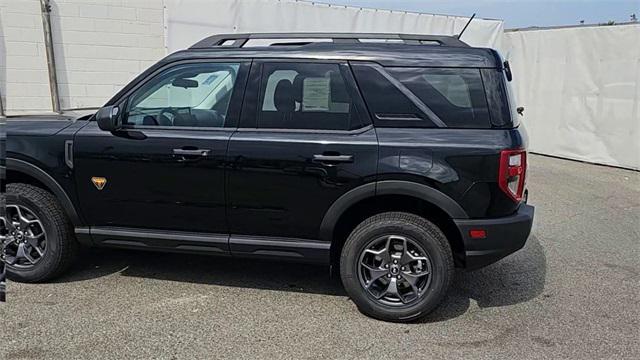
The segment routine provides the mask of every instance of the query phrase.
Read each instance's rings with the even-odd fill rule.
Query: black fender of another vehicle
[[[361,185],[349,191],[336,200],[327,211],[320,226],[319,239],[326,241],[332,241],[334,229],[340,218],[350,207],[359,202],[371,197],[386,195],[401,195],[413,197],[423,200],[439,208],[447,214],[453,219],[468,219],[468,215],[460,205],[447,195],[429,186],[408,181],[386,180]]]
[[[60,184],[52,177],[42,169],[32,164],[22,160],[10,158],[6,158],[6,168],[10,170],[19,172],[29,176],[39,181],[60,201],[61,205],[74,226],[83,226],[82,222],[72,202],[67,194]]]

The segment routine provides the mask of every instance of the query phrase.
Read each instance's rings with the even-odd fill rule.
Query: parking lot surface
[[[8,282],[7,304],[0,304],[0,359],[66,358],[151,358],[170,359],[207,358],[381,359],[472,358],[574,358],[640,358],[640,172],[530,155],[529,202],[536,206],[534,229],[524,249],[484,269],[473,272],[458,272],[443,306],[422,322],[413,324],[383,323],[361,315],[325,267],[260,261],[102,249],[86,251],[76,266],[65,276],[52,283],[31,285]]]

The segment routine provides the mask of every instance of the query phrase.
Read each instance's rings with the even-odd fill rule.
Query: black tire
[[[74,236],[73,226],[56,198],[49,192],[33,185],[18,183],[7,184],[6,193],[2,195],[6,200],[6,205],[21,205],[27,207],[42,223],[46,237],[46,250],[39,261],[34,265],[28,268],[19,268],[6,264],[7,277],[12,280],[20,282],[41,282],[53,279],[68,269],[74,260],[78,251],[78,244]]]
[[[346,291],[361,312],[368,316],[385,321],[400,322],[411,322],[425,316],[436,308],[442,300],[450,285],[453,276],[454,268],[452,252],[449,244],[445,236],[439,228],[431,222],[414,214],[398,212],[389,212],[375,215],[360,223],[352,232],[346,241],[342,251],[340,264],[342,281]],[[431,266],[431,279],[412,303],[400,304],[392,306],[376,299],[361,283],[359,275],[361,254],[376,239],[393,235],[409,238],[424,249],[430,260]]]

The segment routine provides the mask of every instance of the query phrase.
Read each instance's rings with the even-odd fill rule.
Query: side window
[[[304,63],[265,63],[263,67],[262,78],[259,95],[257,124],[258,128],[299,129],[334,130],[350,130],[360,126],[357,112],[338,64]]]
[[[491,127],[487,102],[479,69],[425,68],[376,67],[372,65],[354,63],[352,67],[361,90],[377,126],[426,127],[446,126],[453,128],[487,128]]]
[[[388,72],[405,86],[438,116],[447,127],[456,128],[487,128],[491,126],[486,98],[482,80],[479,69],[429,68],[385,68]]]
[[[472,104],[470,94],[470,90],[462,76],[458,74],[444,75],[446,74],[422,74],[422,80],[427,82],[447,100],[453,105],[459,107],[468,108],[472,107]]]
[[[159,74],[133,93],[129,98],[125,115],[125,124],[133,126],[171,126],[194,127],[223,127],[225,122],[238,71],[240,65],[231,63],[201,63],[181,65],[171,68]]]
[[[368,65],[353,63],[352,68],[361,91],[376,125],[376,126],[403,127],[437,127],[423,111],[416,106],[401,90],[380,72],[385,70],[380,70]]]

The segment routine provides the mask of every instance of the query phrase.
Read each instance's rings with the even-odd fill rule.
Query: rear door
[[[228,189],[228,210],[232,252],[249,252],[256,249],[234,243],[236,235],[254,235],[309,239],[318,239],[319,227],[326,212],[336,199],[351,189],[375,179],[377,163],[377,137],[357,89],[348,64],[340,62],[255,61],[247,87],[241,122],[238,130],[230,139],[228,155],[231,165],[227,173]]]
[[[120,103],[120,110],[123,114],[124,129],[113,133],[100,130],[94,121],[76,134],[74,146],[76,184],[83,211],[89,224],[95,227],[110,227],[226,234],[228,230],[226,221],[224,176],[227,145],[232,133],[236,129],[246,78],[251,63],[236,60],[216,61],[179,63],[165,67],[136,88]],[[102,186],[94,181],[98,177],[106,181]],[[221,246],[226,248],[226,238],[221,236]]]

